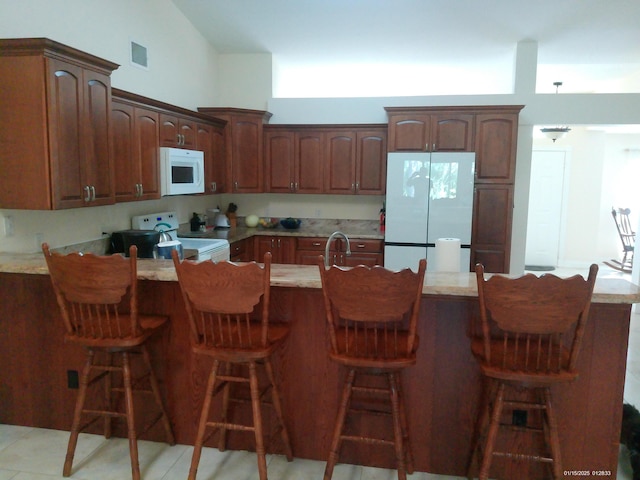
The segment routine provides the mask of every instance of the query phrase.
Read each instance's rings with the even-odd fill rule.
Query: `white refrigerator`
[[[441,238],[460,238],[460,271],[468,271],[470,262],[471,227],[473,210],[475,152],[393,152],[388,154],[387,165],[385,250],[384,255],[384,267],[394,270],[409,268],[416,270],[420,259],[427,258],[427,271],[433,271],[435,266],[434,260],[436,241]]]

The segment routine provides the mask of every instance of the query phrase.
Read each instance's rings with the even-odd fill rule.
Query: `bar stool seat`
[[[406,269],[396,273],[381,267],[359,266],[347,269],[334,266],[325,268],[323,256],[318,259],[330,340],[329,357],[347,370],[324,476],[324,480],[330,480],[344,440],[372,445],[385,445],[394,447],[398,479],[405,480],[407,472],[413,473],[413,457],[411,452],[407,420],[403,400],[401,374],[402,370],[416,363],[416,352],[419,341],[416,331],[427,260],[420,260],[418,274]],[[347,415],[363,415],[388,416],[391,420],[393,440],[388,440],[383,437],[344,432]],[[357,394],[359,405],[357,409],[351,407],[352,401]],[[386,398],[388,402],[388,410],[381,405]]]
[[[79,379],[79,388],[67,452],[63,469],[63,476],[70,477],[79,433],[102,418],[104,423],[104,437],[110,438],[112,431],[112,418],[126,419],[133,480],[140,480],[140,471],[138,459],[137,437],[161,420],[167,441],[172,446],[175,442],[169,419],[163,404],[158,381],[152,367],[150,356],[146,344],[150,337],[165,325],[169,318],[162,316],[138,314],[137,299],[137,248],[132,246],[128,260],[119,255],[108,256],[74,253],[63,255],[51,252],[46,242],[42,247],[66,331],[64,341],[82,346],[87,350],[87,359]],[[139,393],[152,394],[158,409],[158,414],[142,432],[137,432],[133,396]],[[102,383],[104,392],[101,406],[91,408],[86,405],[88,389]],[[134,379],[131,363],[136,358],[142,358],[145,371]],[[79,424],[84,417],[94,417],[83,425]],[[120,402],[124,402],[124,411],[118,407]]]
[[[587,280],[578,275],[565,279],[547,273],[540,277],[530,274],[517,278],[495,275],[486,280],[483,266],[479,264],[476,268],[480,312],[481,334],[472,338],[471,350],[479,365],[485,384],[485,393],[476,429],[476,436],[468,467],[468,478],[472,479],[479,459],[479,479],[488,480],[493,459],[498,458],[517,462],[517,478],[530,478],[529,463],[540,463],[550,468],[550,474],[555,480],[563,477],[563,471],[557,421],[553,406],[551,386],[571,382],[579,376],[576,366],[598,269],[597,265],[591,265]],[[523,440],[525,436],[537,435],[540,439]],[[502,445],[498,446],[500,432],[503,438]]]
[[[276,415],[279,431],[287,459],[291,461],[293,456],[271,360],[273,355],[283,344],[289,333],[289,326],[284,323],[270,322],[269,312],[270,300],[270,277],[271,253],[265,254],[263,267],[254,262],[243,264],[205,261],[200,263],[180,260],[174,250],[173,259],[189,319],[193,354],[211,357],[213,361],[202,406],[188,479],[195,480],[207,430],[210,435],[219,432],[218,447],[222,452],[226,447],[227,430],[254,432],[260,480],[267,480],[266,449],[263,432],[262,405],[267,404],[273,407]],[[252,412],[253,426],[231,421],[229,409],[230,403],[242,398],[233,393],[231,386],[248,385]],[[222,404],[219,420],[209,420],[212,398],[222,392]],[[258,376],[258,367],[266,372],[268,384],[261,387]]]

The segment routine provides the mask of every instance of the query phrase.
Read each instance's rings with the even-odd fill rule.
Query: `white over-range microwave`
[[[160,156],[161,196],[178,195],[200,193],[204,193],[204,152],[198,151],[167,147],[160,147]]]

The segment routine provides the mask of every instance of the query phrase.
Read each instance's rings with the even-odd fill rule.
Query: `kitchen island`
[[[440,474],[464,475],[481,386],[478,368],[469,350],[478,311],[474,274],[426,274],[419,327],[420,343],[416,366],[405,371],[405,395],[416,470]],[[67,387],[67,372],[80,369],[85,356],[79,347],[63,344],[63,329],[42,254],[0,254],[0,296],[4,313],[0,318],[0,423],[69,430],[76,391]],[[556,401],[565,470],[608,470],[616,474],[631,303],[640,302],[640,288],[619,278],[598,278],[579,363],[580,377],[573,385],[557,387]],[[272,316],[291,323],[291,334],[283,351],[278,354],[275,362],[282,389],[285,413],[295,457],[325,460],[339,400],[341,369],[328,359],[326,330],[318,270],[314,266],[272,265]],[[171,316],[170,327],[153,342],[152,353],[166,398],[178,443],[192,444],[208,369],[207,362],[190,354],[187,319],[172,263],[164,260],[140,260],[139,265],[141,312],[160,313]],[[341,462],[388,467],[394,466],[393,451],[376,447],[345,444]],[[232,434],[230,448],[249,449],[253,442],[249,435]],[[363,422],[362,428],[387,432],[385,419]],[[162,441],[162,432],[152,429],[145,437]],[[509,479],[509,465],[503,464],[503,472]],[[280,446],[275,442],[271,451],[278,453]],[[538,478],[538,472],[533,472],[526,478]]]

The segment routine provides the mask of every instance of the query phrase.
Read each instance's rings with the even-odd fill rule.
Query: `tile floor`
[[[8,425],[0,425],[0,480],[62,480],[61,470],[68,439],[68,432]],[[81,434],[76,453],[72,478],[84,480],[123,480],[131,478],[127,439],[105,440],[102,436]],[[163,443],[139,441],[139,456],[143,480],[184,480],[187,476],[193,447],[183,445],[169,446]],[[222,453],[215,449],[205,449],[199,468],[198,480],[258,480],[254,453],[233,451]],[[324,462],[296,459],[289,464],[282,456],[269,456],[268,461],[269,477],[274,480],[308,480],[323,478]],[[640,313],[632,313],[627,372],[624,397],[626,401],[640,406]],[[334,471],[334,480],[392,480],[396,478],[396,471],[339,464]],[[626,449],[621,447],[617,480],[632,480]],[[412,480],[443,480],[461,478],[423,473],[416,473],[408,477]],[[618,276],[618,272],[603,271],[602,275]]]

